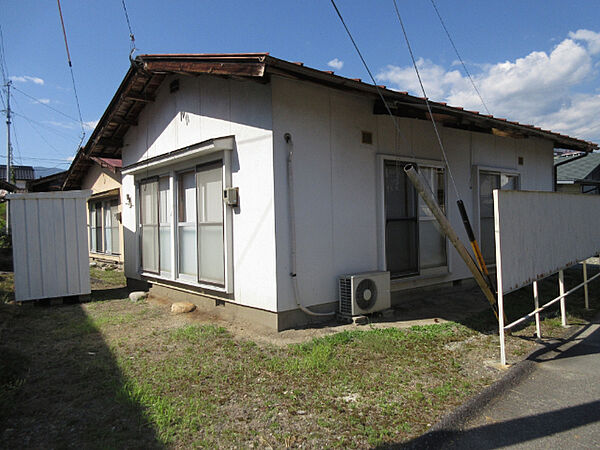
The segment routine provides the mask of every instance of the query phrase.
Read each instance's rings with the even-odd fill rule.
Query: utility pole
[[[9,184],[11,181],[10,173],[11,161],[11,136],[10,132],[11,120],[10,95],[11,81],[9,80],[6,85],[7,89],[7,106],[6,113],[7,135],[7,152],[6,175],[6,180]],[[6,233],[8,234],[10,231],[10,220],[9,205],[10,204],[6,203]]]

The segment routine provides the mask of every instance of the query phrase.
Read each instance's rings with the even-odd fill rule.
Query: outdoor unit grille
[[[342,316],[353,316],[367,314],[387,309],[391,307],[390,292],[390,276],[389,272],[369,272],[365,273],[340,276],[338,281],[339,293],[339,311]]]
[[[339,277],[339,299],[340,303],[339,308],[340,308],[339,312],[343,315],[352,316],[352,300],[351,277]]]

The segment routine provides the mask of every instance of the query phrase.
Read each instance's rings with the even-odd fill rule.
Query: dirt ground
[[[443,415],[500,378],[506,372],[498,368],[499,343],[489,306],[476,286],[470,283],[400,295],[393,311],[372,317],[365,325],[332,322],[323,326],[277,332],[246,323],[224,321],[197,311],[180,315],[171,314],[169,300],[153,297],[138,303],[129,302],[121,274],[92,272],[93,300],[83,304],[48,306],[1,304],[0,312],[0,448],[158,448],[223,447],[227,448],[288,447],[320,448],[333,446],[365,448],[403,442],[424,432]],[[531,324],[507,339],[508,359],[512,364],[524,358],[536,345]],[[531,292],[525,290],[510,295],[508,302],[511,318],[532,308]],[[553,309],[544,322],[544,337],[556,339],[564,332]],[[569,304],[571,324],[585,319],[579,294]],[[543,299],[556,294],[556,280],[550,279],[540,287]],[[574,269],[567,274],[567,287],[577,283],[581,273]],[[1,275],[0,286],[9,301],[10,279]],[[598,283],[591,288],[594,309],[598,304]]]

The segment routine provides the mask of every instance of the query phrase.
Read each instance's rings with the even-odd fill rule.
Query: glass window
[[[157,273],[159,269],[159,261],[158,257],[159,253],[158,224],[158,180],[150,180],[140,183],[140,221],[141,243],[141,255],[142,269],[149,272]]]
[[[104,243],[105,253],[109,254],[113,254],[112,241],[112,218],[110,210],[109,202],[104,202],[103,205],[104,227]]]
[[[179,265],[179,275],[197,278],[196,231],[196,183],[194,170],[178,174],[178,243]]]
[[[439,225],[428,206],[417,193],[404,171],[405,162],[386,160],[384,164],[385,208],[385,237],[387,270],[391,272],[391,277],[418,275],[424,270],[447,266],[446,238],[440,231]],[[445,172],[443,168],[427,167],[419,167],[419,171],[426,180],[443,211],[445,211]]]
[[[428,207],[419,195],[419,245],[420,269],[429,269],[447,265],[446,239],[440,229],[439,224]],[[445,172],[443,168],[423,167],[419,167],[419,170],[428,183],[442,211],[445,211]]]
[[[518,175],[512,175],[497,172],[481,171],[479,174],[479,197],[480,219],[480,246],[483,258],[486,264],[495,264],[495,233],[494,212],[493,189],[510,190],[514,190],[518,189]]]
[[[224,258],[223,211],[222,162],[218,162],[202,166],[197,169],[196,177],[198,208],[198,280],[215,284],[224,285]]]
[[[110,210],[111,230],[111,242],[112,254],[120,254],[120,247],[119,224],[119,216],[118,207],[119,201],[115,199],[115,200],[110,201],[109,206]]]
[[[89,203],[89,213],[90,235],[90,251],[97,252],[98,245],[97,238],[97,232],[96,211],[96,203]]]
[[[386,160],[384,164],[384,191],[385,213],[385,233],[387,270],[395,277],[418,274],[419,270],[419,256],[418,249],[419,235],[417,201],[415,189],[408,179],[404,171],[405,162]]]
[[[160,272],[171,273],[171,232],[172,210],[172,204],[170,192],[170,179],[167,175],[159,179],[159,223],[160,245]]]

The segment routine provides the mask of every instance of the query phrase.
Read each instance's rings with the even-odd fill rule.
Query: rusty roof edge
[[[361,81],[326,72],[277,58],[268,55],[266,59],[268,72],[269,66],[289,72],[303,75],[309,78],[331,82],[361,91],[370,93],[379,97],[379,92],[388,100],[400,99],[404,101],[409,101],[417,105],[426,106],[426,99],[405,93]],[[599,148],[596,143],[568,136],[549,130],[543,130],[532,126],[510,121],[506,119],[483,115],[477,112],[465,110],[463,108],[450,106],[445,103],[428,100],[430,105],[437,109],[457,115],[492,124],[500,128],[518,129],[530,135],[552,140],[555,148],[564,148],[555,146],[561,143],[572,146],[583,151],[590,152]]]
[[[265,64],[265,68],[259,76],[264,78],[272,67],[287,72],[301,75],[318,82],[342,86],[362,92],[366,92],[377,97],[379,90],[386,100],[397,100],[408,101],[417,105],[426,105],[425,99],[382,87],[378,87],[358,80],[348,78],[270,56],[268,52],[261,53],[232,53],[228,54],[218,53],[194,54],[154,54],[140,55],[133,60],[126,74],[84,147],[80,149],[73,161],[63,184],[63,189],[71,180],[74,168],[83,160],[79,157],[80,151],[86,155],[90,155],[97,141],[101,136],[105,128],[125,93],[140,72],[147,72],[144,68],[144,61],[188,60],[193,61],[223,61],[256,62]],[[449,106],[443,103],[430,101],[431,105],[436,109],[490,124],[502,128],[519,129],[528,134],[551,140],[555,146],[562,143],[563,148],[573,148],[589,152],[599,148],[597,144],[546,130],[476,113],[459,108]],[[156,74],[153,70],[150,74]]]

